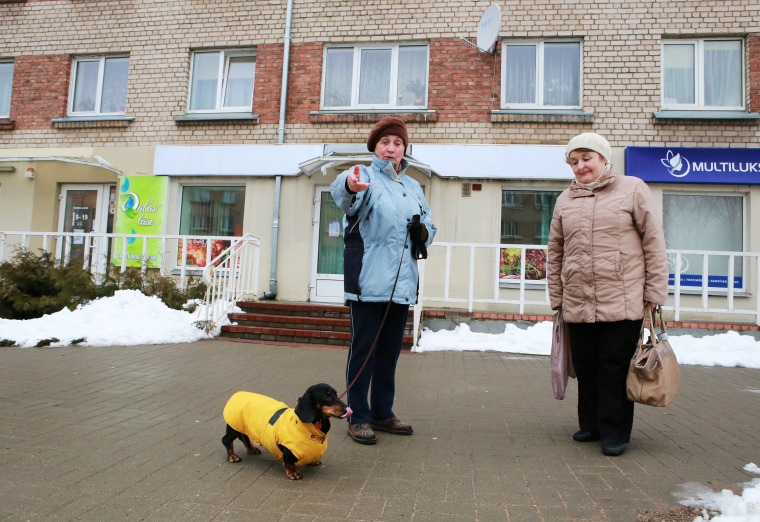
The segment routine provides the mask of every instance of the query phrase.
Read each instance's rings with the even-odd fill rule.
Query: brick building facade
[[[233,229],[259,235],[266,253],[273,243],[272,218],[281,201],[280,255],[276,257],[280,299],[320,299],[306,289],[314,286],[315,266],[290,263],[290,259],[312,259],[320,241],[311,224],[320,214],[314,203],[343,163],[330,163],[320,172],[307,172],[299,166],[315,159],[308,145],[359,152],[373,123],[390,113],[407,121],[414,156],[431,168],[412,173],[424,186],[440,228],[439,241],[509,242],[520,233],[504,214],[516,193],[557,192],[567,185],[571,174],[562,161],[562,146],[575,134],[593,130],[608,137],[619,169],[627,173],[636,156],[629,148],[652,148],[654,154],[677,151],[686,158],[691,149],[747,149],[754,154],[747,164],[760,161],[760,4],[756,0],[627,2],[498,0],[501,16],[494,52],[484,53],[474,47],[480,20],[490,1],[420,3],[401,1],[301,0],[189,2],[43,0],[0,1],[0,66],[12,71],[7,115],[0,105],[0,166],[16,168],[0,174],[0,230],[64,231],[63,190],[76,190],[76,184],[116,187],[120,176],[168,176],[166,233],[183,233],[183,192],[188,187],[243,186],[246,208]],[[355,62],[364,50],[388,50],[391,79],[404,74],[398,64],[408,45],[426,55],[422,102],[350,103],[338,108],[326,106],[325,85],[338,80],[326,72],[328,50],[354,51]],[[251,103],[243,110],[190,110],[195,58],[216,53],[245,70],[255,60]],[[651,185],[662,209],[671,195],[741,195],[741,251],[760,251],[760,232],[751,225],[760,210],[758,176],[748,176],[746,182],[728,183],[712,177],[703,183],[656,182]],[[128,58],[122,111],[75,111],[76,66],[111,57]],[[540,101],[556,89],[549,82],[565,78],[551,69],[568,64],[564,58],[552,66],[548,46],[567,43],[576,65],[578,96],[570,103],[554,104]],[[518,56],[535,51],[539,65],[533,69],[537,98],[514,104],[507,93],[517,60],[505,67],[508,47]],[[235,168],[225,172],[196,163],[177,171],[187,155],[214,158],[220,153]],[[284,62],[288,63],[285,119],[280,121]],[[714,61],[708,51],[739,60],[738,68]],[[271,159],[271,145],[299,145]],[[694,101],[683,82],[684,71],[692,71]],[[714,87],[713,76],[731,77],[730,86]],[[108,90],[102,61],[98,90]],[[472,182],[482,189],[464,196],[463,186]],[[263,280],[270,271],[270,256],[262,257]],[[690,62],[680,62],[685,46],[694,51]],[[665,98],[669,88],[678,91],[677,103]],[[224,68],[220,82],[237,79]],[[281,171],[266,171],[260,164],[277,164]],[[664,81],[666,66],[678,79]],[[27,168],[35,168],[35,180],[24,177]],[[717,88],[719,101],[704,101]],[[276,190],[276,177],[282,176],[282,193]],[[694,249],[712,249],[711,244],[693,244]],[[503,165],[488,158],[507,158]],[[356,67],[355,78],[366,73]]]

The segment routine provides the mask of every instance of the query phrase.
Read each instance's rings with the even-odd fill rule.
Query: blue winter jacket
[[[360,166],[360,180],[371,184],[367,190],[354,194],[349,193],[346,188],[346,179],[353,167],[340,174],[331,185],[331,193],[336,203],[344,212],[344,294],[346,301],[387,302],[390,298],[400,260],[401,264],[397,285],[393,297],[394,303],[411,305],[417,302],[418,286],[418,273],[417,260],[411,255],[411,242],[407,234],[407,226],[417,213],[428,231],[426,246],[432,244],[436,231],[427,202],[418,181],[406,175],[407,161],[402,159],[402,171],[397,175],[391,162],[374,156],[370,167]]]

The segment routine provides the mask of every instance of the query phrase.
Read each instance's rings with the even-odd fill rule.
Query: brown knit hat
[[[370,152],[374,152],[378,141],[384,136],[389,135],[395,135],[400,137],[403,140],[405,151],[408,146],[408,133],[404,122],[400,119],[396,117],[385,117],[379,121],[370,133],[367,142],[367,147]]]

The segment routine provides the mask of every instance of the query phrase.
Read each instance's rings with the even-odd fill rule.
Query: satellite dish
[[[499,34],[501,22],[501,15],[499,6],[496,4],[491,4],[485,11],[480,20],[478,27],[476,44],[481,52],[489,53],[494,46]]]

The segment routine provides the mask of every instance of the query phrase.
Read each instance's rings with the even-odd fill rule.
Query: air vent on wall
[[[470,183],[462,183],[461,186],[461,196],[464,197],[471,197],[472,184]]]

